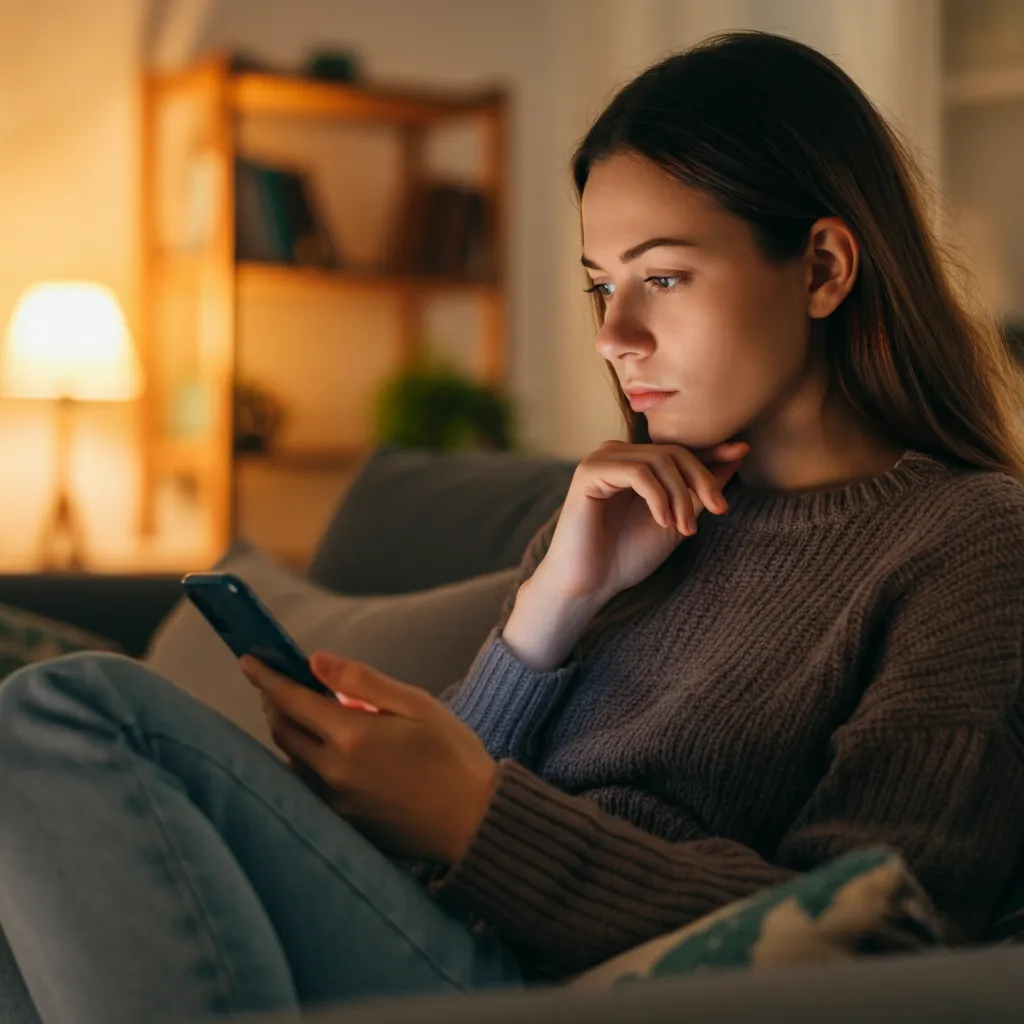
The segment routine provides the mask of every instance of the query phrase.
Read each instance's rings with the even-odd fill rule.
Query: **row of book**
[[[424,183],[412,189],[399,218],[395,250],[395,268],[410,274],[437,275],[480,281],[492,280],[495,272],[494,256],[487,198],[481,190],[467,186]]]
[[[344,268],[344,259],[326,223],[313,183],[305,172],[241,158],[236,161],[236,193],[235,216],[236,259],[298,265],[327,269]],[[495,256],[488,198],[482,190],[455,184],[421,183],[412,189],[399,212],[388,271],[471,280],[491,280],[495,273]]]
[[[235,235],[237,260],[292,264],[332,269],[341,266],[340,253],[326,225],[309,176],[298,170],[268,165],[245,159],[237,159],[235,167]]]

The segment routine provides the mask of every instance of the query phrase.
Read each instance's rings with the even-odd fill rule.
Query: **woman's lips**
[[[634,412],[644,412],[661,404],[679,392],[673,391],[650,391],[648,392],[638,392],[628,395],[629,403]]]

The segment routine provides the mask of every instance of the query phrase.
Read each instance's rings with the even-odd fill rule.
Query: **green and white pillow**
[[[853,851],[787,883],[763,891],[747,899],[729,905],[685,927],[637,947],[578,976],[570,984],[587,987],[606,987],[648,978],[703,973],[718,969],[760,968],[840,961],[862,955],[911,951],[943,943],[943,926],[930,900],[897,853],[882,846]]]
[[[84,630],[9,606],[0,604],[0,681],[17,669],[27,664],[44,660],[75,651],[88,650],[119,651],[118,645]]]

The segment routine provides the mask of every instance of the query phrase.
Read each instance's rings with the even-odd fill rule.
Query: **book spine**
[[[280,173],[272,168],[262,167],[258,171],[263,208],[267,219],[270,237],[275,261],[283,263],[295,263],[294,250],[283,200]]]

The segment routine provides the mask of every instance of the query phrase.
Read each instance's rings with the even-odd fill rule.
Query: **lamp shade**
[[[22,294],[11,317],[0,351],[0,394],[7,397],[49,399],[69,398],[92,401],[129,401],[137,397],[141,389],[142,377],[138,355],[119,302],[109,288],[92,282],[60,281],[34,285]]]

